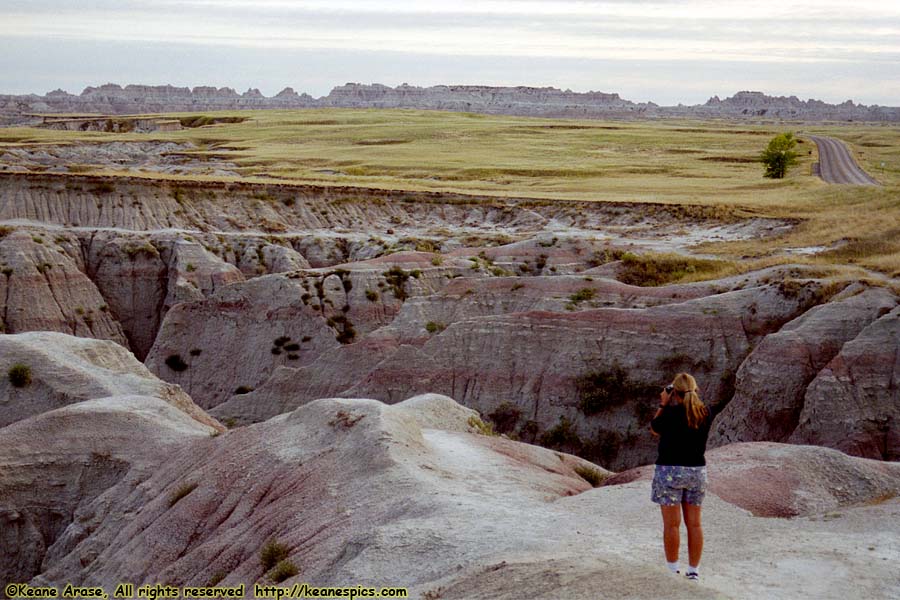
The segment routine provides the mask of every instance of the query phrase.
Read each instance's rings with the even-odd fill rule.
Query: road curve
[[[836,184],[865,185],[880,185],[880,183],[863,171],[856,162],[843,142],[835,138],[811,135],[807,137],[816,143],[819,155],[818,174],[825,182]]]

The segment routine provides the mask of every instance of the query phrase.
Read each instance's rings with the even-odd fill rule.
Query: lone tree
[[[765,151],[761,152],[761,161],[765,166],[765,177],[779,179],[784,177],[788,168],[795,165],[797,161],[797,153],[793,151],[797,143],[792,133],[788,132],[776,136],[769,143]]]

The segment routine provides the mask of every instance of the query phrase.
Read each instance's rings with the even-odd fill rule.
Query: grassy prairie
[[[898,277],[900,269],[900,125],[747,124],[724,121],[633,121],[556,120],[427,111],[319,109],[315,110],[208,112],[205,116],[246,118],[244,122],[218,124],[165,133],[135,134],[57,131],[40,129],[0,129],[0,153],[5,145],[141,140],[191,141],[199,147],[195,154],[222,158],[238,165],[238,172],[251,180],[358,186],[391,189],[444,191],[503,196],[719,206],[748,215],[800,218],[802,222],[794,231],[778,239],[703,245],[702,252],[750,263],[778,262],[786,248],[841,247],[802,261],[835,264],[856,264]],[[828,134],[847,141],[862,166],[885,185],[875,188],[828,185],[810,174],[817,152],[803,133]],[[756,158],[773,134],[793,130],[800,139],[801,161],[783,181],[766,180]],[[177,113],[173,118],[197,116]]]

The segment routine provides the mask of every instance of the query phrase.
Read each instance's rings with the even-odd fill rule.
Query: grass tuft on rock
[[[281,560],[269,574],[269,578],[275,583],[280,583],[291,577],[296,576],[299,572],[298,568],[294,564],[294,563],[288,560]]]
[[[595,468],[583,465],[579,465],[574,468],[575,473],[594,487],[599,487],[606,478],[602,472]]]
[[[169,499],[169,506],[172,507],[179,501],[191,493],[199,485],[196,483],[185,483],[178,487],[172,494]]]
[[[281,562],[287,559],[289,552],[289,548],[285,545],[274,539],[270,539],[264,545],[260,551],[260,564],[266,573]]]

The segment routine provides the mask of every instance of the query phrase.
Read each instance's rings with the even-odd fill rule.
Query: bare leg
[[[662,515],[664,532],[663,530],[664,549],[667,562],[673,563],[678,561],[680,538],[681,512],[678,505],[672,506],[660,506]]]
[[[688,541],[689,561],[690,566],[694,567],[698,567],[700,562],[703,548],[703,532],[701,522],[701,506],[694,505],[684,502],[682,506],[687,532]]]

